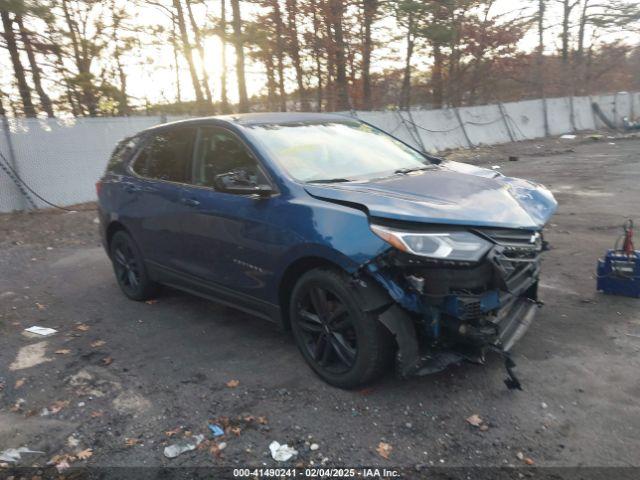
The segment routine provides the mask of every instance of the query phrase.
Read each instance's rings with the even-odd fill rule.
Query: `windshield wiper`
[[[315,179],[307,180],[307,183],[335,183],[350,182],[351,180],[343,178],[332,178],[328,179]]]
[[[427,170],[431,167],[425,166],[421,166],[423,167],[404,168],[398,169],[393,172],[396,174],[406,174],[417,171]]]

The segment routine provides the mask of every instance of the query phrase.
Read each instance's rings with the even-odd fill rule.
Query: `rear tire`
[[[336,270],[322,268],[309,271],[300,278],[294,288],[290,304],[291,327],[296,342],[303,356],[312,369],[326,382],[337,387],[348,389],[357,387],[372,381],[381,376],[390,363],[394,353],[393,341],[389,333],[374,314],[364,312],[358,298],[351,289],[347,275]]]
[[[120,230],[115,233],[110,243],[110,254],[117,282],[121,290],[128,298],[138,301],[144,301],[154,297],[158,290],[158,285],[150,279],[140,250],[127,232]]]

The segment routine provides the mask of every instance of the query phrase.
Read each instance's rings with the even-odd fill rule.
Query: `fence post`
[[[550,131],[548,117],[548,112],[547,101],[546,96],[543,95],[541,101],[542,101],[543,119],[545,135],[546,138],[550,135]]]
[[[506,129],[511,142],[514,142],[515,140],[514,136],[509,125],[504,111],[504,107],[502,103],[498,101],[498,108],[505,127]]]
[[[2,129],[4,133],[7,144],[7,152],[9,157],[8,162],[11,169],[19,175],[19,172],[12,140],[11,136],[9,123],[7,117],[4,115],[0,115],[1,119]],[[16,186],[17,194],[18,192],[20,210],[27,210],[29,202],[35,209],[35,205],[16,177],[9,171],[5,170]]]
[[[453,107],[454,112],[456,116],[462,131],[468,145],[471,148],[475,147],[475,146],[471,141],[465,128],[464,122],[462,121],[461,116],[459,112],[457,107]]]
[[[575,120],[575,119],[574,98],[573,95],[569,96],[569,103],[570,113],[569,111],[570,117],[570,122],[572,129],[572,130],[574,134],[577,130]]]
[[[613,123],[614,127],[617,127],[618,126],[617,117],[617,103],[618,93],[617,91],[614,95],[613,106]]]

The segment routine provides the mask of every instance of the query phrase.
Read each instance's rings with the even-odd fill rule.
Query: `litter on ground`
[[[28,453],[32,453],[41,454],[45,452],[31,450],[26,447],[21,447],[16,449],[12,448],[0,452],[0,461],[5,462],[10,462],[14,463],[21,459],[21,454]]]
[[[54,334],[58,331],[52,328],[37,326],[31,326],[33,327],[26,328],[25,331],[31,333],[32,333],[43,336],[49,336]]]
[[[204,435],[200,434],[180,441],[172,445],[170,445],[164,448],[164,453],[165,457],[170,458],[174,458],[180,455],[185,452],[195,450],[198,446],[204,439]]]
[[[214,437],[220,436],[224,435],[224,431],[219,425],[215,424],[209,424],[208,427]]]
[[[297,450],[294,449],[286,444],[281,445],[278,441],[273,441],[269,446],[270,451],[273,459],[279,462],[284,462],[290,460],[294,456],[298,454]]]

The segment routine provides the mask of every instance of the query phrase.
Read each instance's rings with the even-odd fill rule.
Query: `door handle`
[[[134,184],[126,184],[124,188],[126,192],[131,193],[133,193],[138,192],[142,190],[141,187],[138,186]]]
[[[200,203],[199,201],[192,198],[181,198],[181,203],[183,203],[185,205],[193,207],[200,205]]]

